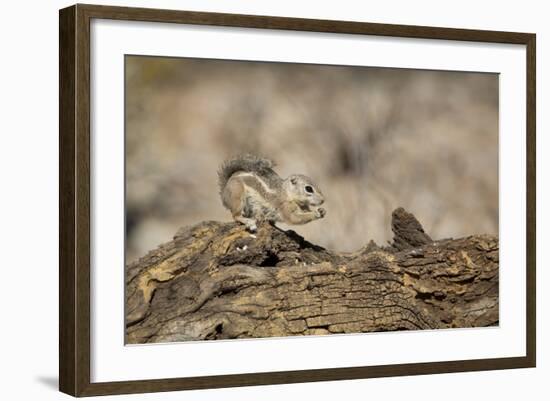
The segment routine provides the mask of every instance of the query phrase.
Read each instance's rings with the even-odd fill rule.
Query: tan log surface
[[[390,246],[382,248],[372,242],[354,254],[335,253],[309,243],[292,231],[283,231],[268,224],[260,226],[255,238],[237,223],[205,222],[180,230],[173,239],[126,267],[126,343],[142,343],[320,334],[490,326],[498,324],[498,286],[499,246],[497,236],[478,235],[457,239],[431,240],[413,215],[400,208],[392,213],[394,240]]]

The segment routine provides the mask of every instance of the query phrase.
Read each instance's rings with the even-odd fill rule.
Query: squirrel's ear
[[[296,185],[297,183],[297,177],[293,176],[291,176],[290,179],[290,181],[292,185]]]

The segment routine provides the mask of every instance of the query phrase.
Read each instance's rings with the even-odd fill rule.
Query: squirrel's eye
[[[312,187],[308,185],[309,186],[305,186],[305,191],[309,193],[313,193],[314,191]]]

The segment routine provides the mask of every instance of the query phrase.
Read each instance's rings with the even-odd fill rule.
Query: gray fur
[[[221,166],[218,171],[218,181],[220,192],[221,193],[224,189],[232,175],[238,172],[249,172],[254,173],[267,178],[277,174],[273,170],[275,163],[268,159],[248,154],[239,156],[226,160]]]
[[[318,187],[309,177],[299,174],[294,174],[283,180],[273,169],[274,163],[270,160],[251,155],[245,155],[228,160],[222,164],[218,172],[221,199],[223,204],[231,213],[235,220],[245,225],[251,231],[256,231],[256,223],[261,221],[278,222],[285,222],[289,224],[304,224],[325,216],[325,210],[319,207],[324,201],[324,196]]]

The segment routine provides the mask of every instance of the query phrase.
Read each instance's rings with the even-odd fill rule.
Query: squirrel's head
[[[324,203],[324,196],[318,186],[308,177],[304,175],[294,174],[285,179],[283,185],[288,198],[293,200],[301,206],[319,206]]]

